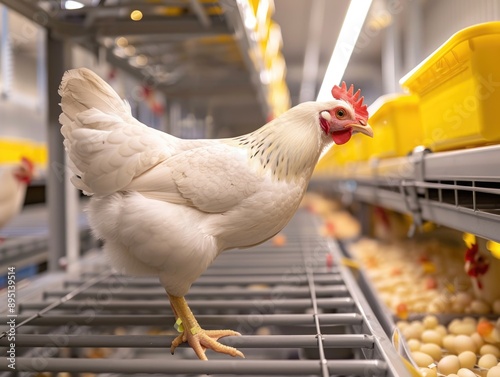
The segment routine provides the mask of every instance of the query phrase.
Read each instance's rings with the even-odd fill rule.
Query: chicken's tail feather
[[[66,71],[58,91],[62,98],[61,102],[62,112],[59,119],[62,126],[61,131],[64,137],[64,145],[69,157],[69,167],[75,175],[71,179],[74,185],[89,195],[105,196],[122,189],[132,182],[132,180],[170,156],[178,142],[177,138],[146,126],[132,117],[129,104],[122,100],[110,86],[90,70],[83,68]]]
[[[113,88],[92,71],[86,68],[71,69],[65,73],[62,79],[58,92],[62,98],[61,103],[62,110],[71,121],[75,120],[77,114],[89,109],[94,108],[108,114],[117,114],[124,120],[131,116],[130,104],[120,98]]]

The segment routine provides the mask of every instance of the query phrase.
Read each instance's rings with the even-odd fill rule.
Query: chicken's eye
[[[344,119],[346,117],[347,113],[346,109],[340,108],[335,111],[336,118],[337,117],[339,119]]]

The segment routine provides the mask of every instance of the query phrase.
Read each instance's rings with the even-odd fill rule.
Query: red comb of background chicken
[[[363,104],[364,97],[359,95],[361,92],[359,88],[354,94],[354,87],[355,86],[351,85],[348,91],[347,86],[343,81],[340,87],[336,85],[333,87],[331,92],[333,97],[336,99],[341,99],[351,104],[355,111],[357,119],[367,121],[368,115],[367,106]]]
[[[28,165],[28,166],[31,172],[32,170],[33,172],[34,166],[34,165],[32,161],[28,158],[23,156],[21,159],[22,162]]]

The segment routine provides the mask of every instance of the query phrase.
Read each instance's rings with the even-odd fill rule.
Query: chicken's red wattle
[[[347,143],[350,139],[352,135],[352,131],[351,129],[347,129],[345,130],[337,131],[332,133],[332,138],[336,145],[341,145]]]

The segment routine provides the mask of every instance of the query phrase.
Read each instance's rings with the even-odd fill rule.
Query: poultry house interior
[[[500,377],[500,133],[496,115],[500,102],[500,4],[495,0],[165,0],[0,0],[0,377],[195,376],[347,376]]]

